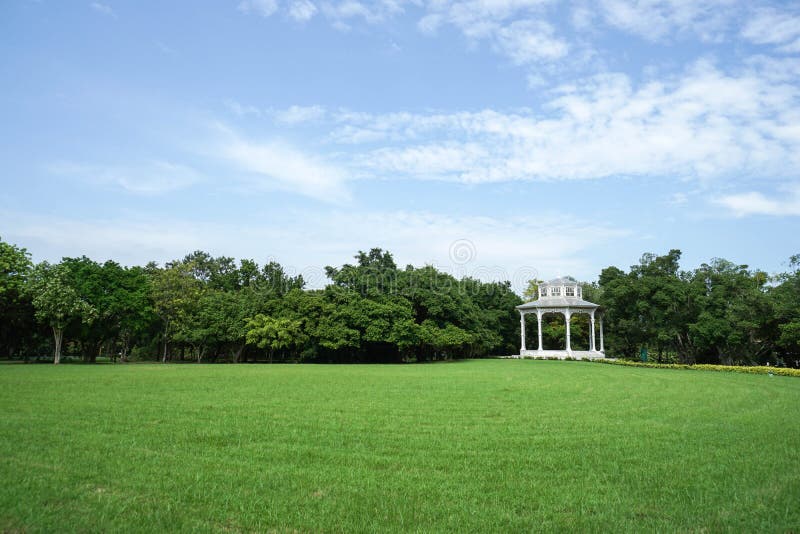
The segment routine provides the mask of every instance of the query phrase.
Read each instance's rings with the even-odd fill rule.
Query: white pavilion
[[[530,357],[537,358],[550,358],[555,357],[561,359],[569,357],[577,359],[589,359],[604,358],[603,329],[602,314],[598,311],[599,305],[582,299],[582,292],[579,284],[573,277],[563,277],[539,284],[539,292],[538,299],[515,307],[521,315],[521,349],[518,358]],[[559,313],[565,316],[566,337],[565,348],[561,350],[544,350],[542,338],[542,319],[544,315],[550,313]],[[590,335],[588,351],[575,351],[571,347],[570,319],[572,315],[582,313],[590,315]],[[527,349],[525,332],[526,316],[535,314],[538,322],[538,344],[535,350]],[[595,324],[596,314],[599,321],[599,351],[596,347],[596,333]]]

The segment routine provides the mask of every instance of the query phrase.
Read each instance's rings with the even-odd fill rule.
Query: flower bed
[[[639,362],[627,360],[596,359],[591,361],[599,363],[637,367],[696,370],[718,371],[754,374],[770,374],[784,376],[791,376],[800,377],[800,369],[765,366],[733,366],[706,364],[665,364],[646,362]]]

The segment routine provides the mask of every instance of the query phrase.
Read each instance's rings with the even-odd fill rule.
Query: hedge
[[[765,366],[732,366],[708,364],[666,364],[646,362],[640,362],[625,360],[599,359],[594,359],[593,362],[634,367],[660,368],[671,369],[701,370],[744,373],[749,374],[765,374],[800,377],[800,369]]]

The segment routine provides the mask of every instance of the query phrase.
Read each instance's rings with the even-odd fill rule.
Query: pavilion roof
[[[570,276],[566,276],[547,281],[543,281],[538,285],[550,286],[573,285],[577,285],[578,281],[574,278]]]
[[[544,308],[599,308],[599,305],[576,297],[546,297],[540,299],[525,303],[516,307],[516,309],[521,310]]]

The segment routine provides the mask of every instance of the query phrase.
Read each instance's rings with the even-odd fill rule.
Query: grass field
[[[0,531],[333,531],[366,532],[406,531],[497,532],[541,530],[619,531],[800,531],[800,378],[618,367],[575,362],[489,360],[423,365],[61,365],[0,365],[0,446]]]

